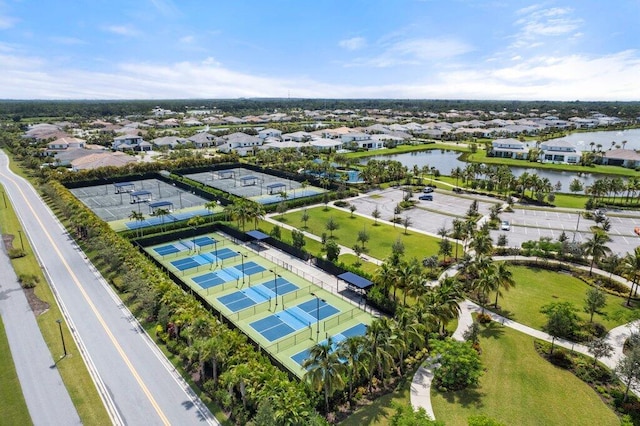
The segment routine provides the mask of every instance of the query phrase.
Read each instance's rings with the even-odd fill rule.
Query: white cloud
[[[18,21],[17,19],[9,16],[4,16],[0,15],[0,30],[3,30],[12,28]]]
[[[516,15],[523,16],[513,23],[520,29],[514,37],[515,40],[510,47],[514,48],[537,47],[543,44],[545,39],[552,37],[566,36],[575,31],[583,25],[583,20],[572,16],[573,10],[569,8],[554,8],[542,9],[538,4],[534,6],[519,10]]]
[[[404,65],[417,65],[432,61],[436,61],[455,57],[464,54],[473,50],[471,46],[459,40],[447,38],[430,39],[419,38],[407,39],[391,43],[384,49],[382,53],[376,56],[368,58],[358,58],[346,66],[372,66],[382,68]]]
[[[367,44],[366,39],[362,37],[352,37],[354,38],[346,39],[339,41],[338,45],[343,48],[351,51],[360,49],[366,46]]]
[[[51,40],[56,43],[66,45],[80,45],[87,44],[87,42],[78,38],[73,37],[59,36],[55,36],[50,38],[52,39]]]
[[[198,62],[182,62],[170,64],[146,63],[124,63],[109,71],[90,71],[68,67],[58,67],[41,58],[21,57],[12,52],[4,53],[0,50],[0,59],[4,83],[0,88],[0,98],[33,99],[75,99],[196,98],[283,97],[290,93],[296,97],[323,98],[410,98],[556,100],[637,100],[640,96],[640,86],[636,84],[640,69],[640,58],[637,51],[630,50],[599,57],[589,57],[576,54],[565,56],[543,56],[504,62],[494,61],[478,65],[462,67],[434,74],[426,73],[417,80],[385,85],[338,84],[303,77],[285,78],[253,75],[232,70],[210,57]]]
[[[136,36],[140,33],[135,29],[130,26],[126,25],[111,25],[103,27],[103,30],[119,35],[124,36]]]

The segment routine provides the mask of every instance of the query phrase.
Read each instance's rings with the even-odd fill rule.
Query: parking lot
[[[466,214],[474,199],[469,197],[452,195],[436,191],[433,194],[433,201],[423,201],[417,199],[423,193],[414,193],[412,199],[417,201],[416,207],[402,212],[399,217],[408,217],[411,221],[411,227],[430,234],[437,235],[437,230],[443,227],[451,229],[453,218],[463,218]],[[351,200],[350,203],[356,206],[357,212],[369,216],[377,208],[381,214],[380,219],[391,221],[394,216],[394,209],[402,200],[405,194],[401,189],[392,188],[381,191],[376,191],[361,197]],[[487,197],[477,197],[479,212],[483,215],[488,214],[490,209],[497,201]]]
[[[563,231],[572,242],[583,243],[592,236],[591,228],[596,225],[594,220],[585,219],[577,213],[562,211],[525,209],[515,204],[513,212],[502,212],[499,217],[510,222],[510,231],[492,230],[490,235],[495,243],[501,234],[507,235],[507,247],[520,247],[523,242],[548,237],[556,241]],[[417,207],[401,212],[400,217],[408,217],[411,221],[411,227],[436,236],[439,229],[443,227],[450,229],[454,218],[463,218],[474,199],[478,200],[478,210],[483,215],[489,215],[490,207],[500,201],[491,198],[466,194],[453,194],[436,190],[433,194],[433,201],[418,201],[419,193],[414,193],[412,198],[417,200]],[[607,244],[613,253],[623,255],[632,251],[640,245],[640,237],[634,233],[634,228],[640,226],[640,212],[624,213],[610,211],[607,215],[611,224],[609,235],[613,241]],[[395,206],[402,200],[405,193],[399,187],[373,192],[349,201],[356,206],[358,214],[370,216],[376,208],[381,212],[380,220],[393,220]]]

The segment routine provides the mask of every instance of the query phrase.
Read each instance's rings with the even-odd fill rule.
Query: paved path
[[[38,327],[35,316],[30,307],[7,255],[2,247],[0,254],[0,314],[2,318],[13,359],[32,422],[36,425],[74,425],[81,424],[80,419],[55,365],[56,365]],[[20,388],[14,391],[19,392]]]
[[[427,361],[426,366],[419,368],[412,381],[410,398],[412,406],[416,408],[424,408],[431,418],[435,419],[430,397],[430,389],[433,376],[432,368]],[[588,350],[587,346],[566,340],[557,338],[554,340],[552,336],[544,332],[514,321],[485,309],[485,313],[491,316],[492,320],[538,339],[550,342],[554,341],[554,344],[588,356],[592,357]],[[598,360],[613,371],[623,355],[623,345],[633,330],[637,331],[640,327],[640,319],[630,323],[619,326],[609,331],[607,339],[614,349],[612,354],[608,357],[603,357]],[[471,301],[465,300],[460,305],[461,310],[458,320],[458,325],[452,336],[455,340],[464,341],[463,334],[473,322],[472,313],[481,313],[483,308]],[[611,278],[631,288],[631,282],[622,277],[615,276]],[[454,266],[443,273],[441,277],[452,276],[458,273]],[[604,270],[593,268],[593,274],[607,276],[611,275]],[[492,260],[514,260],[514,256],[504,257],[495,256]],[[589,266],[570,265],[582,270],[589,271]],[[516,260],[534,260],[535,258],[516,256]],[[633,392],[640,397],[640,389],[632,388]],[[557,263],[567,263],[553,260],[546,261]]]
[[[191,389],[179,375],[95,268],[86,258],[83,253],[29,183],[8,170],[8,157],[0,152],[0,179],[17,213],[24,230],[37,256],[82,355],[88,366],[98,390],[114,422],[118,424],[143,424],[148,425],[165,424],[217,424],[216,420]]]

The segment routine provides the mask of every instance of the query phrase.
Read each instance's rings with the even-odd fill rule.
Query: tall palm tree
[[[351,336],[339,343],[336,352],[339,358],[343,360],[347,372],[349,388],[348,398],[351,404],[353,396],[353,390],[354,386],[360,379],[362,374],[367,374],[366,352],[367,350],[367,339],[363,336]]]
[[[583,248],[586,256],[590,256],[591,258],[589,273],[590,277],[592,274],[592,270],[594,263],[602,257],[607,255],[611,253],[611,249],[605,244],[612,240],[605,232],[597,231],[593,233],[592,237],[583,243]]]
[[[394,266],[390,261],[385,261],[376,271],[373,280],[375,284],[381,287],[387,297],[389,297],[390,290],[393,286],[395,294],[395,288],[397,280],[397,270]]]
[[[340,390],[344,387],[344,380],[342,376],[345,369],[337,353],[333,349],[333,340],[330,336],[326,341],[318,343],[310,349],[309,356],[303,363],[302,367],[306,369],[305,379],[315,391],[323,390],[324,394],[326,412],[329,412],[329,399],[335,391]]]
[[[452,230],[451,237],[456,240],[460,240],[464,237],[464,222],[459,219],[454,219],[452,222]],[[455,243],[455,259],[457,263],[458,257],[458,249],[459,245],[457,241]]]
[[[369,391],[372,392],[373,376],[377,371],[383,383],[386,372],[390,369],[393,364],[393,356],[390,341],[392,330],[392,320],[387,317],[382,317],[372,321],[366,332],[366,336],[368,343],[367,358],[368,362],[369,386]]]
[[[515,286],[515,282],[513,278],[512,273],[508,268],[506,262],[500,262],[495,269],[494,275],[493,277],[495,282],[496,288],[496,292],[495,307],[498,308],[498,298],[500,294],[500,288],[509,291],[510,287]]]
[[[632,282],[632,283],[627,301],[627,306],[631,305],[630,304],[631,298],[634,292],[634,286],[637,292],[637,288],[640,276],[640,245],[632,253],[628,253],[624,258],[622,267],[624,276]]]

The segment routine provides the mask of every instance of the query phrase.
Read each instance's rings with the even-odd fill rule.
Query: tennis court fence
[[[294,334],[284,339],[282,339],[271,345],[264,348],[269,352],[274,353],[278,353],[282,351],[298,344],[304,341],[313,340],[313,331],[311,326],[307,326]]]
[[[236,321],[240,321],[251,317],[269,310],[270,306],[270,302],[262,302],[264,303],[257,304],[239,311],[233,316]]]
[[[347,311],[336,316],[332,318],[328,319],[323,322],[324,331],[326,332],[327,330],[337,326],[358,316],[364,313],[364,311],[358,308],[352,308],[351,310]]]

